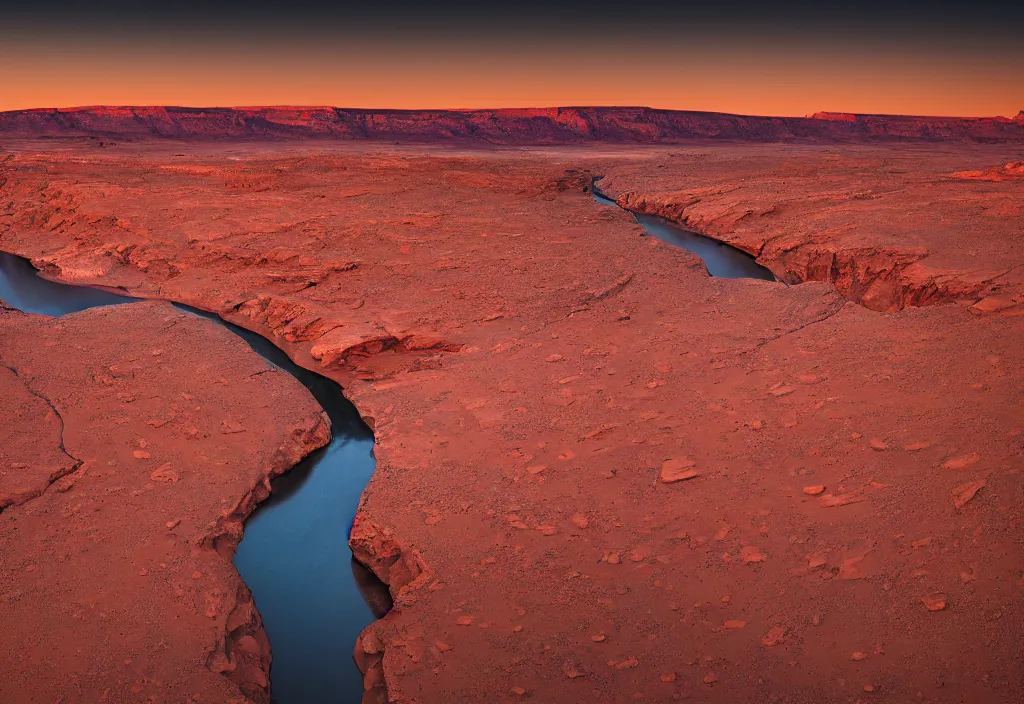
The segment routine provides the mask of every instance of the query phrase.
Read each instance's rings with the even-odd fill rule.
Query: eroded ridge
[[[788,284],[821,281],[833,284],[846,299],[876,311],[892,312],[903,308],[962,301],[985,313],[1014,306],[1021,297],[1016,223],[1019,218],[1019,181],[1013,177],[1016,162],[982,170],[952,172],[971,161],[999,159],[985,154],[966,156],[944,151],[911,155],[861,148],[842,151],[791,148],[785,168],[775,169],[771,160],[756,152],[739,162],[726,150],[718,157],[694,159],[694,154],[673,153],[658,168],[640,172],[634,165],[610,172],[601,184],[628,210],[659,216],[750,253]],[[1005,182],[1005,187],[964,188],[963,181]]]
[[[751,142],[821,141],[826,143],[901,142],[1024,142],[1024,111],[1013,118],[998,117],[980,118],[930,117],[819,112],[807,117],[768,117],[636,107],[570,107],[481,110],[379,110],[314,107],[197,108],[164,106],[104,106],[94,107],[0,112],[0,134],[9,137],[56,137],[83,136],[109,140],[159,138],[196,139],[254,138],[273,139],[412,140],[426,142],[468,141],[478,144],[647,144],[698,139],[744,140]]]

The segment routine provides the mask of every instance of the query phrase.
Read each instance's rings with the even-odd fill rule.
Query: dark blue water
[[[284,352],[259,335],[224,321],[207,312],[191,311],[221,323],[247,341],[257,353],[294,376],[308,388],[327,413],[332,423],[332,441],[272,482],[273,495],[246,520],[244,536],[233,560],[245,583],[252,592],[270,640],[272,652],[271,685],[274,704],[340,704],[362,701],[362,677],[351,658],[355,640],[363,628],[391,608],[387,588],[351,557],[348,538],[360,497],[374,470],[373,435],[336,382],[296,365]]]
[[[358,632],[391,607],[386,587],[353,559],[347,541],[361,493],[374,470],[373,435],[335,382],[294,364],[285,353],[260,336],[202,311],[178,305],[179,309],[216,321],[244,339],[261,357],[297,378],[307,387],[331,418],[333,441],[272,482],[272,495],[245,523],[245,534],[235,556],[235,566],[254,596],[271,643],[273,661],[271,671],[272,701],[278,704],[339,704],[361,702],[362,678],[351,657]],[[88,288],[52,282],[38,277],[35,269],[24,259],[0,251],[0,300],[25,312],[58,316],[97,306],[128,303],[137,299]]]
[[[770,270],[756,262],[755,258],[749,254],[729,245],[705,236],[683,229],[662,217],[632,213],[637,222],[643,226],[647,233],[669,244],[680,247],[696,254],[704,261],[710,276],[724,278],[751,278],[772,281],[777,280]],[[592,190],[595,200],[603,204],[619,207],[617,203],[592,186]]]
[[[134,302],[139,299],[95,289],[53,282],[39,277],[35,268],[25,259],[0,251],[0,299],[9,306],[25,312],[54,316],[77,312],[93,307]]]

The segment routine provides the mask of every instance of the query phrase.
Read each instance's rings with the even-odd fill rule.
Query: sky
[[[476,5],[394,1],[353,5],[282,0],[275,2],[167,2],[155,7],[141,1],[4,0],[0,12],[0,110],[91,105],[185,105],[189,106],[330,105],[342,107],[426,109],[622,105],[766,115],[804,115],[819,111],[971,116],[1016,115],[1024,106],[1024,4],[983,0],[945,4],[940,0],[789,3],[745,0],[629,3],[482,0]]]

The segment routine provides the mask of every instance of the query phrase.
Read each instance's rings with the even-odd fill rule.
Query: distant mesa
[[[1013,119],[1002,117],[974,118],[879,115],[821,112],[805,117],[750,116],[708,112],[663,110],[644,107],[568,107],[479,110],[391,110],[351,109],[320,106],[281,106],[228,108],[93,106],[57,109],[53,108],[0,112],[0,137],[39,138],[78,137],[130,140],[154,138],[205,139],[302,139],[315,138],[420,142],[458,141],[504,145],[596,143],[671,143],[697,139],[757,142],[868,142],[920,140],[970,142],[1024,142],[1024,110]]]
[[[817,112],[808,116],[810,119],[842,121],[849,122],[856,122],[857,118],[857,115],[850,113],[828,112],[822,111],[824,112]]]

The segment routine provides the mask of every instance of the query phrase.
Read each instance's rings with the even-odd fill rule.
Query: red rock
[[[566,677],[573,679],[583,677],[585,674],[581,667],[577,662],[569,660],[563,664],[563,671]]]
[[[855,491],[839,495],[825,494],[821,497],[820,504],[823,507],[838,507],[861,502],[867,499],[861,491]]]
[[[172,469],[172,463],[168,462],[159,467],[150,474],[150,480],[157,482],[177,482],[179,479],[179,474]]]
[[[882,440],[873,438],[869,442],[869,446],[874,450],[879,451],[883,451],[888,449],[888,445]]]
[[[857,651],[852,653],[850,657],[851,660],[858,661],[863,660],[868,658],[868,654],[863,652]]]
[[[942,463],[942,468],[946,469],[957,470],[964,469],[975,464],[980,460],[980,456],[976,453],[971,453],[971,454],[954,457],[947,460]]]
[[[823,566],[827,563],[827,559],[823,554],[817,553],[808,554],[808,569],[813,570]]]
[[[803,493],[812,496],[817,496],[823,493],[826,489],[825,485],[811,485],[803,487]]]
[[[753,546],[745,546],[741,549],[740,556],[744,564],[760,563],[766,559],[765,555],[757,548]]]
[[[662,464],[660,478],[663,483],[672,483],[690,479],[697,477],[699,474],[694,468],[696,463],[688,459],[669,459]]]
[[[866,576],[861,565],[865,557],[864,555],[856,555],[843,560],[840,566],[838,577],[845,580],[860,579]]]
[[[994,296],[989,296],[980,300],[971,306],[971,310],[980,313],[994,313],[1014,306],[1017,303],[1011,299]]]
[[[941,611],[945,609],[947,605],[947,603],[945,595],[939,594],[934,594],[930,595],[927,595],[921,598],[922,603],[924,604],[928,611]]]
[[[728,620],[724,622],[723,627],[727,629],[743,629],[747,625],[747,621],[737,620]]]
[[[630,669],[637,667],[639,665],[639,661],[634,657],[629,657],[619,662],[614,665],[615,669],[619,670]]]
[[[986,485],[986,479],[981,479],[976,481],[961,485],[953,489],[952,493],[954,500],[954,504],[957,509],[961,509],[976,495],[978,491]]]
[[[780,626],[773,626],[761,640],[762,644],[768,647],[773,647],[783,642],[786,634],[786,629]]]

